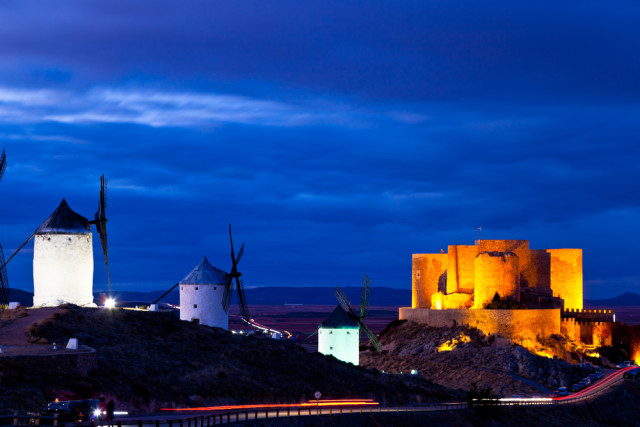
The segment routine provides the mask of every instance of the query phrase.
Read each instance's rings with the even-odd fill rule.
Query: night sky
[[[144,291],[168,288],[188,273],[205,254],[216,267],[230,270],[228,224],[232,222],[237,249],[243,240],[247,248],[240,265],[247,286],[358,286],[365,271],[375,286],[411,288],[411,253],[438,252],[449,244],[472,244],[479,226],[481,239],[529,239],[533,248],[584,248],[585,298],[600,298],[640,289],[637,250],[640,234],[640,4],[636,1],[515,2],[475,1],[201,1],[4,1],[0,7],[0,148],[6,147],[9,165],[0,186],[0,239],[7,258],[65,198],[75,211],[90,218],[97,209],[100,174],[109,178],[107,210],[111,275],[115,289]],[[32,291],[32,242],[7,268],[12,286]],[[94,234],[95,289],[106,289],[106,275],[99,244]]]

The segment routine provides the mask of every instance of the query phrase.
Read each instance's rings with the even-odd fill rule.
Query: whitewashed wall
[[[357,328],[342,328],[338,329],[324,328],[319,328],[318,335],[318,351],[323,354],[328,355],[332,355],[338,359],[355,365],[359,365],[359,327]]]
[[[35,235],[34,242],[33,276],[34,280],[34,306],[57,306],[64,303],[70,303],[85,306],[93,306],[93,268],[92,234],[87,234],[53,234]]]
[[[222,299],[225,285],[196,285],[180,284],[180,320],[191,321],[198,319],[200,324],[210,326],[218,327],[228,330],[228,314],[223,311],[222,304]]]

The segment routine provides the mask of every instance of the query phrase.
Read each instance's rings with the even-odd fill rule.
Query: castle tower
[[[356,320],[339,305],[319,327],[318,332],[318,351],[323,354],[327,355],[331,355],[340,360],[351,363],[355,365],[359,365],[359,326]]]
[[[228,329],[228,313],[224,311],[222,304],[223,295],[227,282],[227,273],[211,265],[205,256],[202,260],[183,280],[179,281],[180,289],[180,320],[195,322],[204,325]]]
[[[57,306],[64,303],[70,303],[83,306],[94,306],[93,299],[93,266],[92,236],[88,220],[72,210],[64,199],[58,207],[38,228],[34,234],[34,252],[33,267],[34,289],[34,306]]]
[[[519,258],[514,252],[503,252],[493,251],[491,252],[482,252],[477,255],[475,259],[475,285],[474,308],[482,309],[488,303],[492,301],[497,292],[501,298],[507,298],[520,302],[520,287]]]

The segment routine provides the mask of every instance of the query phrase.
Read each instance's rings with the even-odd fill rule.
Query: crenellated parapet
[[[577,322],[582,323],[611,322],[613,322],[615,313],[611,310],[601,309],[578,309],[568,308],[561,312],[561,319],[564,321],[568,319],[572,319]]]

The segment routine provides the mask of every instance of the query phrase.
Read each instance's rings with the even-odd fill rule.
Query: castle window
[[[333,347],[330,347],[330,350],[333,350]]]
[[[194,308],[197,308],[197,304],[194,304]]]
[[[416,276],[417,279],[420,279],[420,271],[417,271]]]
[[[218,287],[214,287],[214,290],[218,289],[216,288]]]
[[[182,285],[181,288],[182,291],[184,289]]]
[[[195,290],[198,290],[200,288],[196,287],[195,286]]]

